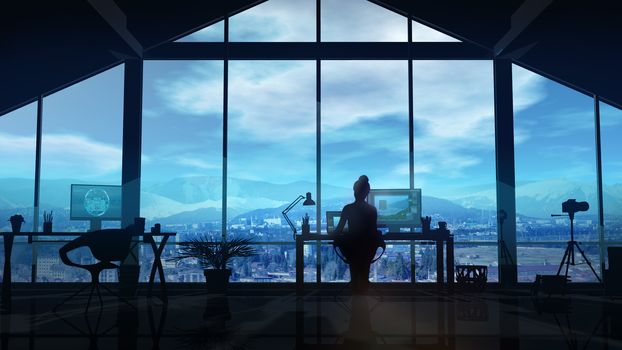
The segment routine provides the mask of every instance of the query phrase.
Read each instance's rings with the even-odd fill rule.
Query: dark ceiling
[[[221,19],[227,13],[232,14],[264,1],[252,0],[168,0],[64,0],[60,1],[38,0],[13,1],[11,6],[4,5],[0,15],[0,76],[3,91],[0,95],[0,115],[35,99],[39,94],[46,94],[115,65],[130,57],[141,57],[144,51]],[[612,1],[535,0],[437,1],[389,0],[372,1],[400,13],[410,15],[425,24],[491,51],[499,56],[512,59],[517,63],[589,94],[595,94],[618,106],[622,106],[622,70],[618,67],[622,59],[622,2]]]
[[[589,94],[593,94],[622,107],[622,90],[620,86],[622,75],[620,64],[622,60],[622,1],[534,0],[466,1],[460,0],[442,1],[380,0],[374,1],[403,14],[411,14],[415,18],[435,28],[491,50],[500,57],[510,58],[519,64]]]
[[[22,0],[0,7],[0,75],[2,90],[0,94],[0,115],[10,110],[32,101],[40,94],[44,95],[120,63],[126,58],[142,56],[142,51],[161,43],[166,42],[223,18],[226,13],[236,13],[263,1],[253,0],[104,0]]]

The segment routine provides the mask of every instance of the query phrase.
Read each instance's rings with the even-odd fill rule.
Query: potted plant
[[[228,268],[231,258],[240,257],[248,257],[256,254],[255,249],[251,246],[252,240],[245,238],[234,238],[216,242],[203,237],[199,237],[179,244],[180,246],[179,255],[170,260],[177,261],[188,258],[195,258],[204,269],[208,292],[215,293],[222,293],[226,292],[231,272]]]
[[[13,233],[18,233],[21,231],[21,227],[22,225],[25,221],[22,215],[17,214],[12,216],[11,216],[9,220],[11,224]]]

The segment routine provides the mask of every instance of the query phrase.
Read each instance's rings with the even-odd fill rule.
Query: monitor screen
[[[333,233],[339,222],[341,214],[341,211],[328,211],[326,212],[327,220],[327,233]]]
[[[122,216],[121,207],[121,186],[109,185],[97,185],[71,184],[70,220],[121,220]]]
[[[372,189],[368,196],[368,202],[377,208],[378,216],[378,228],[387,227],[391,230],[400,231],[404,229],[410,229],[421,226],[421,189]]]

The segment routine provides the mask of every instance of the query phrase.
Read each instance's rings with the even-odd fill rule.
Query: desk
[[[15,236],[23,236],[28,237],[30,242],[32,237],[36,236],[49,237],[57,237],[78,236],[90,233],[88,232],[54,232],[50,233],[36,232],[21,232],[17,233],[9,232],[0,232],[4,239],[4,248],[5,258],[3,271],[2,294],[2,307],[9,307],[11,299],[11,258],[14,239]],[[146,232],[141,235],[132,235],[142,237],[142,242],[150,244],[154,254],[154,260],[151,270],[147,295],[151,297],[156,273],[159,272],[160,282],[162,289],[162,299],[166,302],[166,287],[163,268],[161,260],[161,255],[168,240],[171,236],[175,236],[176,232],[166,232],[154,233]],[[156,236],[162,237],[159,247],[153,238]],[[138,242],[132,241],[135,246]],[[37,242],[46,242],[44,241],[34,241]]]
[[[446,283],[449,287],[453,286],[454,280],[454,244],[453,235],[451,235],[449,230],[434,229],[429,232],[423,233],[414,233],[390,232],[383,235],[384,241],[435,241],[436,247],[437,283],[440,285]],[[304,258],[303,250],[305,241],[330,241],[334,240],[335,235],[311,233],[304,235],[296,235],[296,293],[302,294],[304,287],[304,263],[302,263]],[[446,275],[444,265],[444,243],[446,246],[447,251],[446,258]]]

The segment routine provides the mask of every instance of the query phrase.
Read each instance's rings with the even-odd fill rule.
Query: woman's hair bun
[[[365,175],[361,175],[358,180],[354,183],[353,188],[354,191],[358,193],[362,191],[369,191],[370,188],[369,181],[368,177]]]
[[[369,178],[365,175],[361,175],[358,180],[359,181],[362,183],[369,183]]]

